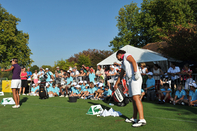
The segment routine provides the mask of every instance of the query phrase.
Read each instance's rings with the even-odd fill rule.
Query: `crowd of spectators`
[[[102,100],[110,97],[113,90],[113,86],[118,78],[121,69],[121,65],[115,62],[113,65],[101,67],[100,65],[97,66],[97,70],[95,71],[92,66],[88,67],[82,65],[81,69],[77,71],[77,67],[71,67],[67,70],[62,70],[58,66],[53,74],[48,68],[44,69],[41,67],[39,71],[35,70],[33,74],[28,70],[26,73],[23,67],[21,73],[22,87],[20,91],[21,92],[23,88],[23,96],[25,88],[27,85],[27,81],[33,82],[31,91],[27,95],[38,95],[39,88],[39,84],[45,77],[48,95],[51,97],[59,96],[60,97],[78,97],[82,99]],[[163,71],[158,64],[154,64],[151,69],[150,66],[146,66],[146,63],[140,63],[139,68],[143,79],[141,99],[143,100],[145,99],[148,101],[154,101],[157,99],[159,104],[162,103],[170,102],[175,105],[176,104],[189,105],[194,106],[197,102],[197,86],[192,76],[192,70],[190,69],[188,64],[185,64],[182,70],[174,63],[170,63],[170,67],[167,71]],[[126,81],[127,79],[125,76],[124,78]]]

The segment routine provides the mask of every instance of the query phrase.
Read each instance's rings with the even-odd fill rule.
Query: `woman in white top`
[[[37,70],[34,71],[36,72],[31,75],[33,76],[31,76],[34,81],[35,84],[38,83],[38,75]]]
[[[154,64],[153,71],[153,77],[155,80],[155,91],[158,92],[156,91],[160,90],[160,75],[163,75],[164,74],[162,70],[160,68],[158,64]]]
[[[117,81],[114,87],[115,91],[118,87],[118,85],[123,77],[126,71],[126,75],[128,79],[129,87],[129,96],[132,98],[133,102],[133,117],[124,121],[128,122],[134,122],[136,123],[131,126],[136,127],[138,127],[146,124],[146,120],[144,119],[143,106],[141,101],[140,98],[141,93],[142,79],[140,72],[138,68],[138,66],[135,60],[132,56],[133,55],[128,54],[123,50],[119,50],[116,54],[117,59],[120,61],[122,61],[122,66],[120,76],[119,76]],[[139,111],[139,121],[137,121],[137,114]]]

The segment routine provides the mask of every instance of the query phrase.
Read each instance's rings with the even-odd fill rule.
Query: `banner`
[[[94,115],[101,114],[103,111],[103,107],[102,109],[101,105],[95,105],[91,106],[86,114],[90,115]]]
[[[11,105],[15,104],[15,103],[12,97],[8,97],[10,98],[3,98],[3,100],[1,102],[2,105]]]
[[[2,92],[5,92],[12,93],[11,84],[11,80],[2,80]]]

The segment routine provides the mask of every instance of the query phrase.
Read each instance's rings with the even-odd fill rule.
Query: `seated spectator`
[[[83,89],[83,94],[81,94],[81,99],[88,99],[86,98],[89,94],[88,89],[89,88],[89,84],[86,84],[84,91]]]
[[[59,88],[55,86],[57,85],[54,83],[52,84],[53,90],[52,88],[53,96],[59,96]]]
[[[175,97],[174,98],[170,98],[171,102],[172,100],[174,105],[176,104],[180,104],[185,105],[185,103],[188,103],[187,95],[185,90],[183,88],[182,90],[182,85],[178,85],[177,91],[175,93]]]
[[[104,95],[101,95],[100,99],[103,100],[107,100],[111,97],[112,93],[111,89],[108,88],[110,87],[105,86],[104,90],[105,88],[105,90],[103,94]]]
[[[68,97],[69,93],[68,91],[71,87],[72,81],[73,83],[73,79],[70,75],[70,72],[68,72],[67,75],[67,79],[65,87],[66,92],[66,96],[64,97]]]
[[[141,89],[140,101],[141,99],[142,101],[144,94],[145,96],[145,93],[143,89]]]
[[[53,87],[49,85],[51,84],[47,83],[46,84],[46,89],[49,96],[49,97],[53,97]]]
[[[101,99],[99,98],[101,97],[103,92],[104,92],[103,87],[103,83],[99,83],[99,87],[98,87],[97,91],[95,91],[94,101],[95,100]]]
[[[71,94],[68,96],[71,97],[78,96],[79,92],[79,91],[76,89],[80,87],[80,85],[76,85],[72,87],[71,88]]]
[[[93,69],[90,69],[89,78],[89,82],[93,82],[94,84],[95,80],[94,79],[96,78],[94,72],[93,74]]]
[[[107,86],[108,84],[109,89],[111,89],[111,84],[114,84],[116,81],[115,77],[117,73],[117,71],[115,70],[113,65],[111,65],[110,68],[110,70],[108,74],[107,73],[108,78],[109,76],[112,78],[107,81]]]
[[[89,93],[87,97],[87,99],[90,99],[94,97],[95,90],[94,89],[94,83],[92,82],[90,82],[88,91]]]
[[[169,88],[169,84],[167,83],[166,82],[163,86],[165,87],[159,90],[158,89],[159,101],[159,102],[157,103],[162,104],[166,102],[170,102],[169,101],[171,97],[171,89]]]
[[[27,95],[34,96],[38,96],[39,90],[36,86],[35,84],[32,84],[31,92]]]
[[[148,77],[148,78],[146,82],[146,88],[144,88],[145,92],[147,95],[147,100],[149,101],[151,101],[149,100],[154,101],[155,97],[155,79],[153,78],[153,74],[154,73],[151,72],[147,73]]]
[[[191,83],[190,85],[189,83],[190,88],[189,95],[189,106],[195,106],[193,105],[197,104],[197,88],[196,90],[197,86],[195,83]]]

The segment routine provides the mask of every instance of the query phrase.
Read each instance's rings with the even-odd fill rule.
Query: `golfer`
[[[126,122],[135,123],[131,126],[135,127],[139,127],[143,125],[146,125],[146,120],[144,119],[143,108],[142,101],[141,103],[140,97],[141,93],[142,79],[141,75],[139,71],[138,66],[135,60],[132,56],[133,55],[128,54],[123,50],[119,50],[116,54],[117,59],[120,61],[122,61],[122,66],[120,75],[114,87],[115,91],[118,87],[118,85],[121,80],[126,72],[126,75],[128,79],[129,87],[129,97],[133,98],[132,99],[133,105],[133,117],[125,120]],[[139,111],[139,122],[137,119],[137,114]]]
[[[12,108],[19,108],[20,106],[19,102],[20,100],[19,94],[19,90],[21,87],[21,80],[20,76],[21,70],[20,66],[18,64],[18,59],[16,58],[14,58],[10,61],[12,64],[11,68],[6,70],[2,69],[1,68],[2,73],[4,71],[12,71],[13,74],[11,84],[12,91],[14,100],[16,105],[12,106]]]

